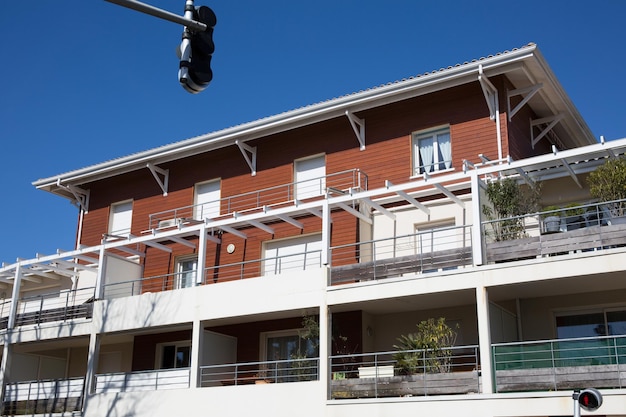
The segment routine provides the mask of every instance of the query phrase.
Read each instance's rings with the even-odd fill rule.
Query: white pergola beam
[[[183,238],[174,236],[169,236],[168,239],[172,241],[183,245],[193,249],[196,249],[196,245],[194,243],[187,240]]]
[[[396,190],[395,193],[402,197],[405,200],[426,213],[428,215],[430,215],[430,209],[409,195],[404,191],[402,190]],[[390,181],[386,180],[385,183],[386,184],[386,188],[389,188],[393,186],[393,185]]]
[[[299,222],[285,214],[278,214],[275,216],[286,222],[300,229],[304,229],[304,227],[303,223]]]
[[[219,228],[228,233],[232,234],[241,238],[245,240],[246,238],[247,240],[247,236],[245,233],[238,230],[233,227],[222,225],[224,226],[219,226]]]
[[[570,176],[574,181],[581,190],[583,187],[579,180],[577,175],[572,168],[568,162],[565,158],[561,158],[560,161],[568,172]],[[558,152],[557,148],[553,144],[552,149],[552,153],[556,156]]]
[[[341,208],[349,213],[371,225],[373,223],[372,219],[359,211],[351,207],[345,203],[339,202],[341,203],[337,203],[337,206],[341,207]]]
[[[172,248],[171,248],[167,246],[156,242],[150,241],[146,241],[143,243],[147,246],[155,248],[168,253],[172,253],[173,252]]]
[[[361,201],[365,204],[376,210],[377,210],[382,214],[394,221],[396,220],[396,215],[379,204],[375,202],[368,198],[362,198]]]
[[[274,233],[274,229],[266,225],[259,221],[251,219],[250,219],[246,222],[253,226],[266,232],[273,235]]]

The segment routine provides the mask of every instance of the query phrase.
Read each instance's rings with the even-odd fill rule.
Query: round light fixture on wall
[[[227,248],[226,249],[229,254],[232,254],[235,250],[235,245],[231,243],[232,244],[227,245]]]

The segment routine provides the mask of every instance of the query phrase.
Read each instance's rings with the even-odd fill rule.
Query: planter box
[[[432,374],[422,374],[375,378],[355,378],[331,381],[331,394],[333,399],[366,398],[397,397],[460,394],[476,393],[480,392],[480,379],[478,371],[468,371],[464,372],[456,372]]]

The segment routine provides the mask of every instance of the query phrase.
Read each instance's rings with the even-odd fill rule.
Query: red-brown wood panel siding
[[[148,169],[138,171],[86,185],[91,191],[90,211],[85,215],[81,243],[89,245],[98,244],[107,230],[110,204],[120,201],[133,199],[132,234],[139,235],[148,230],[150,214],[192,205],[194,196],[194,184],[217,178],[221,179],[221,197],[226,197],[293,182],[294,172],[294,160],[318,154],[325,154],[327,174],[353,169],[360,169],[367,174],[370,188],[382,187],[386,179],[398,184],[409,181],[412,173],[411,136],[413,132],[442,125],[450,125],[454,169],[461,170],[463,158],[478,163],[478,154],[482,153],[492,158],[497,157],[495,122],[489,119],[489,112],[478,82],[360,112],[356,115],[366,120],[366,149],[362,151],[347,118],[342,117],[302,127],[253,141],[248,144],[257,147],[257,174],[253,176],[238,148],[233,146],[160,165],[170,171],[168,196],[164,196]],[[305,224],[304,231],[281,222],[270,225],[276,229],[273,235],[255,228],[246,229],[247,240],[224,233],[221,245],[210,244],[207,251],[207,266],[259,259],[262,254],[262,241],[321,232],[321,222],[315,215],[299,219]],[[150,248],[145,259],[145,277],[173,273],[176,259],[182,255],[193,254],[193,250],[181,245],[172,245],[173,254]],[[332,246],[355,242],[358,236],[358,220],[351,214],[339,211],[333,214]],[[217,280],[233,274],[225,268],[217,271]],[[234,243],[238,249],[232,254],[226,253],[225,248],[230,243]],[[288,200],[286,192],[281,198]]]

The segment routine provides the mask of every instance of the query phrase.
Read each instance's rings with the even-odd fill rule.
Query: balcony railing
[[[161,390],[172,389],[185,389],[190,387],[190,368],[178,368],[176,369],[170,369],[130,372],[128,373],[120,373],[102,374],[96,375],[95,393],[108,393]]]
[[[421,350],[395,351],[331,356],[331,399],[355,398],[371,398],[478,393],[481,389],[478,367],[479,361],[478,346],[445,347],[439,351]]]
[[[22,297],[17,301],[15,326],[36,325],[48,322],[66,321],[83,318],[91,318],[95,291],[93,287],[74,290],[64,290],[33,296]],[[0,329],[6,329],[8,324],[8,317],[10,312],[11,300],[5,300],[0,308],[2,315],[0,319]]]
[[[238,363],[217,365],[204,366],[200,367],[200,383],[202,387],[229,385],[239,385],[273,383],[280,383],[310,381],[319,380],[319,358],[299,358],[297,359],[257,362]]]
[[[219,283],[299,271],[303,271],[321,267],[321,249],[305,252],[242,262],[218,265],[205,268],[204,277],[200,285]],[[108,284],[104,285],[104,297],[108,299],[138,295],[151,292],[169,291],[196,286],[196,270],[179,273],[169,274],[148,277],[127,281]]]
[[[6,386],[5,395],[3,403],[3,415],[33,415],[37,414],[46,415],[51,415],[59,413],[68,413],[81,410],[84,388],[85,378],[70,378],[72,379],[28,381],[24,382],[8,383]]]
[[[626,218],[615,216],[615,207],[618,202],[612,202],[586,205],[573,208],[566,208],[483,222],[482,229],[486,244],[487,262],[499,262],[547,256],[555,256],[578,252],[593,251],[626,246]]]
[[[241,213],[250,212],[266,207],[275,207],[290,203],[297,199],[301,200],[318,196],[324,196],[328,190],[336,191],[367,190],[367,175],[358,169],[352,169],[297,183],[289,183],[250,192],[222,198],[218,200],[201,204],[187,206],[151,214],[149,218],[149,229],[155,229],[176,226],[187,221],[202,220],[208,217],[213,218],[227,215],[231,215],[235,212]]]
[[[413,234],[332,247],[331,252],[332,265],[331,270],[331,284],[350,282],[374,280],[401,276],[405,274],[425,273],[453,269],[472,264],[471,226],[453,226],[434,229]]]
[[[610,336],[606,337],[548,340],[529,342],[498,344],[493,345],[493,359],[496,375],[496,388],[497,392],[540,390],[567,390],[592,386],[598,388],[626,388],[626,336]]]

